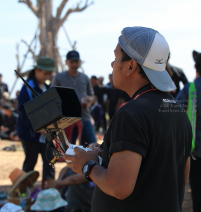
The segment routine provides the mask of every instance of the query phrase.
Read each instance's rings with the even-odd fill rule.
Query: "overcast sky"
[[[195,76],[194,64],[192,57],[192,50],[196,50],[201,52],[201,15],[200,11],[201,5],[201,0],[171,0],[167,1],[155,0],[150,1],[148,0],[94,0],[94,4],[81,13],[72,13],[64,25],[72,41],[77,41],[77,49],[80,53],[82,61],[85,61],[83,67],[86,74],[90,77],[93,75],[105,77],[104,83],[108,83],[108,74],[112,72],[111,63],[114,58],[114,51],[120,34],[122,29],[127,26],[142,26],[154,28],[160,32],[166,39],[169,44],[171,55],[170,63],[183,69],[187,77],[191,82]],[[2,73],[4,81],[8,84],[10,90],[15,80],[15,76],[13,72],[17,65],[16,58],[16,43],[23,39],[30,43],[33,37],[37,27],[37,19],[25,4],[20,3],[16,0],[1,1],[0,14],[0,48],[0,52],[1,66],[0,73]],[[68,50],[70,50],[70,46],[62,29],[59,32],[58,44],[63,61]],[[23,71],[30,69],[33,65],[31,56],[30,54],[25,65]],[[24,44],[20,44],[20,56],[21,62],[27,49]],[[76,4],[77,0],[69,0],[64,12],[70,7]],[[54,12],[55,15],[57,6],[60,4],[61,0],[53,0]],[[19,79],[15,90],[21,88],[22,83]]]

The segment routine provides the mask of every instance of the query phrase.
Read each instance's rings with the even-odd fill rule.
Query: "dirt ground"
[[[9,177],[10,173],[16,168],[22,169],[22,165],[24,160],[24,153],[20,142],[15,142],[0,140],[0,191],[4,191],[9,192],[9,190],[12,184]],[[190,189],[189,184],[186,188],[183,206],[183,212],[192,212],[191,192]],[[36,184],[38,186],[42,185],[41,184],[42,174],[41,176],[42,170],[42,159],[40,155],[39,155],[35,170],[39,171],[40,175]],[[64,162],[60,163],[56,163],[55,167],[56,169],[56,178],[57,180],[60,170],[67,164]],[[18,150],[14,152],[10,152],[2,151],[2,147],[3,148],[7,146],[14,145],[12,144],[16,145],[16,148]],[[103,142],[99,139],[99,143]]]
[[[23,162],[25,157],[21,143],[21,142],[8,141],[4,140],[0,140],[0,191],[4,191],[2,190],[8,191],[8,186],[9,188],[12,184],[9,177],[10,173],[16,168],[22,169]],[[40,173],[37,184],[42,181],[42,160],[41,155],[39,155],[37,163],[35,169],[37,171]],[[60,163],[56,163],[55,165],[56,173],[56,180],[62,168],[66,166],[66,163],[64,162]],[[5,151],[1,150],[5,147],[8,147],[12,145],[15,145],[17,151],[14,152],[10,151]],[[103,136],[99,135],[101,136],[97,136],[98,142],[98,143],[102,143]]]
[[[7,186],[11,186],[12,184],[9,177],[10,173],[16,168],[22,169],[23,162],[25,157],[24,154],[23,149],[20,142],[14,142],[1,140],[0,143],[0,191],[7,190]],[[40,155],[39,155],[37,163],[35,169],[36,170],[40,173],[38,180],[39,183],[42,179],[42,159]],[[62,163],[58,163],[55,165],[56,173],[56,178],[58,178],[58,175],[61,169],[66,166],[66,163],[64,162]],[[11,145],[15,145],[17,150],[18,151],[13,152],[9,151],[2,151],[3,148]]]

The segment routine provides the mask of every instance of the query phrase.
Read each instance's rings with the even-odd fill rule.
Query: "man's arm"
[[[141,155],[131,151],[125,150],[117,153],[113,153],[109,164],[108,169],[106,169],[99,165],[94,166],[91,172],[90,177],[99,188],[105,193],[116,198],[121,199],[125,199],[133,192],[136,182],[139,171],[141,165],[142,157]],[[68,163],[68,166],[73,168],[74,171],[82,175],[82,168],[85,163],[90,160],[97,160],[97,152],[86,152],[79,148],[74,148],[76,155],[64,155],[65,159],[73,162]]]
[[[90,108],[96,101],[96,96],[94,95],[90,96],[87,96],[86,99],[87,103],[87,107]]]
[[[96,96],[94,95],[94,91],[90,81],[88,77],[86,75],[87,79],[87,95],[86,99],[87,103],[87,107],[90,108],[92,104],[94,104],[96,101]]]
[[[181,76],[181,80],[183,84],[184,85],[188,83],[188,80],[183,71],[182,69]]]
[[[65,167],[61,170],[57,181],[59,182],[62,181],[65,175],[69,169],[69,167],[67,166]]]
[[[133,192],[136,182],[141,164],[142,158],[142,156],[134,152],[126,150],[121,152],[115,153],[112,156],[107,170],[100,166],[95,166],[92,170],[90,177],[103,192],[109,195],[122,200],[128,197]]]
[[[189,181],[190,165],[190,157],[188,157],[186,164],[185,177],[185,185],[187,185]]]
[[[6,83],[5,86],[5,92],[8,92],[8,87]]]
[[[182,90],[177,94],[176,99],[176,100],[180,101],[179,102],[185,110],[187,110],[188,104],[188,96],[189,88],[189,84],[190,83],[186,84]]]
[[[63,181],[58,182],[57,187],[61,187],[67,185],[72,185],[85,183],[89,182],[85,179],[84,175],[74,174],[75,175],[71,175],[62,180]]]

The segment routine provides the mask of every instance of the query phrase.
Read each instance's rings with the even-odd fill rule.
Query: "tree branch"
[[[58,18],[59,19],[63,10],[65,6],[68,1],[69,0],[63,0],[57,10],[56,18]]]
[[[45,5],[45,0],[40,0],[38,4],[38,17],[41,12],[43,5],[44,3]]]
[[[26,4],[37,17],[38,17],[39,12],[39,8],[38,7],[33,5],[31,0],[20,0],[17,2]]]
[[[17,70],[20,74],[20,59],[19,46],[21,44],[17,43],[16,48],[17,52],[16,56],[17,62]]]
[[[31,52],[33,56],[34,62],[36,59],[35,60],[36,57],[35,52],[31,49],[31,45],[29,45],[26,41],[22,39],[21,42],[23,42],[28,48],[28,52]]]
[[[69,15],[74,12],[81,12],[94,3],[92,0],[92,2],[88,4],[88,0],[86,0],[86,2],[84,6],[82,7],[80,7],[81,2],[78,3],[76,8],[72,8],[68,10],[64,17],[62,18],[59,24],[59,26],[63,25],[63,24],[66,20]]]
[[[75,40],[73,45],[72,43],[65,28],[64,25],[62,27],[66,36],[67,39],[70,45],[73,50],[76,50],[76,42]]]

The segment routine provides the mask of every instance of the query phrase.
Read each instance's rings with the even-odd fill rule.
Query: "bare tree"
[[[68,2],[68,0],[62,0],[59,7],[57,8],[57,12],[55,17],[53,17],[52,12],[53,9],[52,4],[52,0],[37,0],[37,4],[35,5],[34,6],[31,0],[19,0],[20,3],[22,3],[26,4],[35,15],[38,20],[39,24],[40,33],[39,37],[40,43],[40,51],[39,56],[48,56],[54,59],[56,63],[56,67],[57,71],[59,70],[59,66],[63,69],[63,65],[61,59],[58,49],[57,43],[58,35],[59,30],[71,13],[77,12],[81,12],[83,11],[92,4],[94,3],[92,2],[88,3],[88,0],[86,0],[84,5],[82,7],[81,5],[82,1],[78,3],[77,4],[75,8],[72,8],[68,9],[63,17],[61,15],[64,10],[65,7]],[[30,48],[29,47],[29,51],[33,53]],[[34,58],[36,57],[34,54]]]

